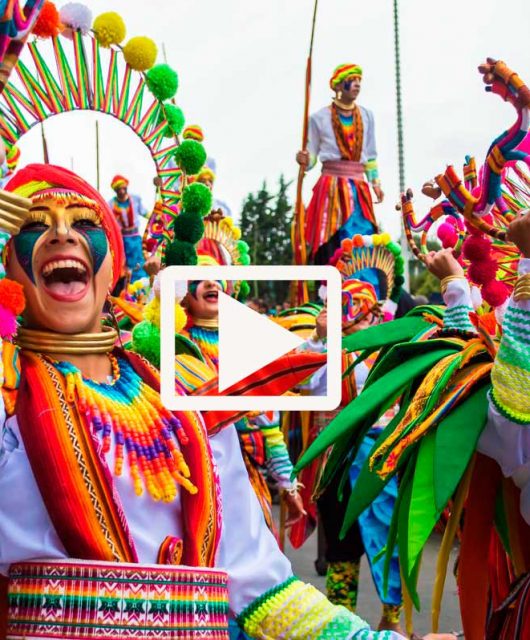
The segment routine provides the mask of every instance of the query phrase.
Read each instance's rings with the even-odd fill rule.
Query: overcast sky
[[[203,126],[207,151],[217,161],[216,195],[238,213],[246,193],[258,189],[264,179],[273,186],[282,172],[289,179],[296,179],[297,169],[294,158],[301,141],[304,82],[313,0],[129,0],[86,0],[94,15],[111,9],[122,13],[128,29],[128,36],[147,35],[166,47],[168,62],[179,72],[180,86],[177,99],[189,123]],[[529,83],[530,79],[529,37],[530,3],[526,0],[444,0],[400,0],[401,46],[407,184],[419,192],[422,183],[450,163],[460,166],[466,152],[482,158],[491,140],[514,121],[513,110],[498,98],[485,94],[476,67],[488,55],[503,59]],[[381,179],[387,198],[375,211],[387,229],[396,234],[400,226],[394,208],[398,193],[392,0],[320,0],[313,63],[312,111],[330,102],[328,82],[332,70],[338,63],[355,62],[365,69],[360,102],[375,113]],[[109,181],[115,172],[131,177],[131,190],[140,194],[149,206],[153,198],[152,181],[153,170],[148,153],[128,129],[106,117],[99,116],[102,135],[102,192],[110,197]],[[91,182],[95,183],[95,151],[93,118],[80,113],[49,120],[46,125],[51,162],[73,167]],[[42,159],[40,132],[34,129],[22,140],[23,163]],[[318,174],[315,169],[306,179],[306,197]]]

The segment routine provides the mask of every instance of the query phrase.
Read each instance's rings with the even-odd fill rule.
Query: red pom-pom
[[[475,284],[484,285],[495,279],[496,273],[498,268],[496,262],[492,260],[482,260],[474,262],[469,266],[468,273],[469,277]]]
[[[481,236],[483,233],[481,230],[472,225],[468,222],[466,220],[465,225],[465,227],[467,231],[470,235],[477,235]]]
[[[464,257],[471,261],[478,261],[483,260],[489,257],[491,252],[491,244],[489,240],[483,236],[474,235],[470,236],[464,241],[462,249]]]
[[[49,0],[45,0],[42,9],[34,26],[32,32],[35,35],[42,38],[49,38],[57,36],[62,31],[63,27],[60,20],[60,15],[54,3]]]
[[[0,279],[0,305],[16,316],[20,315],[24,309],[25,305],[25,299],[22,285],[17,282],[6,278]]]
[[[341,248],[337,248],[332,257],[329,260],[329,264],[332,266],[336,266],[338,262],[342,257],[343,253],[343,249]]]
[[[498,307],[505,303],[510,294],[510,289],[505,283],[495,280],[491,280],[482,287],[481,291],[483,299],[492,307]]]
[[[438,239],[439,238],[442,244],[443,248],[451,248],[455,246],[458,239],[458,235],[454,226],[447,222],[442,223],[437,230]]]

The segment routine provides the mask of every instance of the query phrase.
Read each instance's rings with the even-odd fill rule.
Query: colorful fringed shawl
[[[124,515],[114,489],[112,475],[101,455],[99,439],[87,430],[84,419],[75,405],[66,401],[64,379],[52,365],[35,353],[21,352],[20,357],[22,374],[15,407],[15,411],[29,460],[48,512],[63,544],[71,557],[84,559],[135,562],[137,557]],[[198,487],[197,495],[181,492],[184,536],[183,563],[192,566],[213,566],[220,530],[219,520],[218,487],[205,430],[197,414],[182,411],[178,416],[189,439],[183,451],[191,472],[190,480]],[[119,350],[120,357],[127,359],[137,374],[153,389],[159,390],[159,374],[139,356]]]
[[[351,124],[346,124],[341,117],[335,104],[331,104],[331,111],[332,125],[336,140],[342,159],[359,162],[361,157],[363,145],[364,130],[362,117],[360,109],[356,104],[353,109]]]

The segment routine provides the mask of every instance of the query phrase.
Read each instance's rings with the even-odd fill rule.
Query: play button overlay
[[[161,400],[169,410],[224,411],[260,411],[281,410],[304,411],[327,411],[335,409],[341,401],[341,280],[339,272],[332,266],[172,266],[163,270],[160,275],[161,311]],[[271,370],[287,379],[287,370],[283,373],[282,366],[296,371],[300,360],[312,359],[306,354],[310,350],[304,339],[282,327],[267,316],[260,314],[223,292],[219,292],[219,365],[217,385],[213,394],[181,396],[175,392],[175,349],[174,326],[175,290],[182,290],[182,283],[201,280],[224,281],[314,281],[316,291],[322,282],[327,287],[327,306],[328,332],[325,355],[315,354],[311,357],[326,367],[327,382],[325,395],[238,395],[230,391],[245,386],[245,381],[266,379]]]
[[[302,346],[306,341],[272,321],[266,316],[258,313],[224,293],[219,293],[219,392],[223,391],[287,353]],[[266,344],[267,348],[259,348],[260,343]]]

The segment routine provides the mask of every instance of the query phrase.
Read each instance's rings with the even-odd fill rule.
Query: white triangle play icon
[[[303,344],[304,340],[280,326],[265,316],[254,311],[226,294],[219,292],[219,362],[218,377],[219,391],[221,392],[290,351]]]

